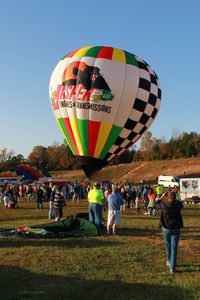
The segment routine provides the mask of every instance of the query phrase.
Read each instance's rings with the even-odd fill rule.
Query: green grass
[[[61,239],[38,239],[0,238],[0,299],[118,299],[182,299],[200,299],[200,206],[186,206],[183,212],[185,226],[182,233],[179,250],[177,272],[175,276],[171,276],[166,265],[166,254],[162,235],[158,225],[158,218],[141,215],[136,217],[134,209],[127,210],[121,221],[121,226],[119,230],[119,236],[109,237],[102,235],[95,238]],[[0,228],[10,228],[47,222],[48,206],[47,202],[43,210],[35,211],[35,203],[22,203],[19,209],[10,210],[0,206]],[[87,201],[83,200],[80,204],[69,202],[64,212],[65,216],[80,212],[87,211]]]

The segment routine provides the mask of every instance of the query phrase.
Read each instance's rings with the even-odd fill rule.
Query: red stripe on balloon
[[[93,157],[94,155],[94,153],[97,141],[100,125],[102,123],[98,122],[97,122],[89,120],[88,137],[88,144],[89,148],[88,146],[89,154],[88,152],[89,157]]]
[[[112,56],[113,52],[114,49],[111,47],[103,47],[99,52],[97,56],[97,58],[105,58],[111,60],[112,60]]]
[[[81,48],[77,48],[79,49],[74,50],[67,55],[65,56],[67,57],[71,57]]]
[[[74,136],[71,126],[69,119],[70,118],[63,118],[63,121],[65,126],[70,139],[75,151],[78,156],[79,154],[79,153],[76,142]]]

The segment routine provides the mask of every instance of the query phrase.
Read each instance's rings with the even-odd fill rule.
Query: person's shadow
[[[120,281],[120,278],[115,277],[117,280],[110,281],[106,280],[96,280],[86,279],[87,275],[86,273],[84,278],[80,278],[76,276],[67,277],[62,275],[49,275],[45,274],[45,270],[43,273],[36,273],[20,268],[12,266],[2,265],[0,268],[0,283],[1,287],[0,292],[0,298],[4,300],[9,299],[35,299],[39,300],[46,299],[65,299],[76,300],[80,299],[82,300],[86,299],[88,300],[92,299],[101,300],[107,299],[112,300],[134,300],[142,300],[146,299],[151,300],[160,300],[179,299],[184,300],[193,298],[192,292],[184,288],[166,285],[141,283],[127,283]],[[68,266],[63,265],[63,270]],[[53,264],[53,260],[48,263]]]

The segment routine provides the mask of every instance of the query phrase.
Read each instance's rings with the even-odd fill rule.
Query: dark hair
[[[62,185],[59,185],[58,188],[59,193],[61,190],[62,192],[62,187],[63,189]]]
[[[173,200],[176,200],[176,193],[174,192],[169,192],[172,194]]]

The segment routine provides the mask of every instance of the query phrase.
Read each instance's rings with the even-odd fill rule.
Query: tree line
[[[134,146],[128,151],[124,153],[114,161],[114,164],[129,163],[131,162],[160,160],[184,158],[195,157],[200,157],[200,134],[193,132],[187,133],[185,132],[172,137],[167,141],[164,139],[155,139],[150,131],[146,131],[141,138],[140,145],[138,149]],[[61,144],[55,143],[47,147],[40,145],[34,147],[28,157],[27,159],[21,154],[15,155],[14,151],[9,151],[5,148],[0,151],[0,172],[8,170],[9,168],[18,164],[25,163],[35,166],[41,166],[50,171],[57,170],[67,170],[78,169],[79,167],[76,160],[66,142],[65,141]]]

